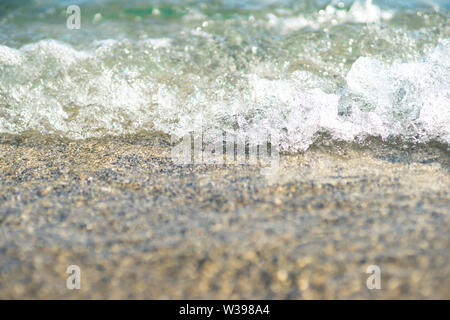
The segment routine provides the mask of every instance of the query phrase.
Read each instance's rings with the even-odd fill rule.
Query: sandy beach
[[[193,299],[327,299],[450,298],[449,249],[450,215],[450,154],[447,147],[438,144],[389,146],[376,140],[362,144],[317,145],[306,152],[281,156],[279,170],[271,176],[262,176],[258,166],[242,165],[213,166],[175,165],[170,158],[170,144],[166,135],[150,135],[72,141],[37,135],[3,136],[0,145],[0,298],[70,299],[74,298]],[[68,265],[78,265],[81,270],[81,290],[68,290],[66,286]],[[378,265],[381,270],[381,290],[369,290],[366,286],[368,265]]]

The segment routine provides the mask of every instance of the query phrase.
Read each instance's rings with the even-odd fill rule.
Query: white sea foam
[[[81,51],[61,42],[45,40],[16,49],[0,46],[0,133],[20,134],[26,131],[33,130],[46,134],[55,134],[74,139],[134,133],[141,131],[159,131],[180,136],[193,131],[203,131],[210,140],[222,137],[208,136],[207,132],[230,131],[237,128],[256,133],[262,132],[277,136],[283,150],[305,150],[313,143],[320,132],[326,132],[334,139],[350,141],[364,136],[397,137],[411,141],[425,142],[433,139],[450,144],[450,40],[444,40],[429,54],[420,61],[410,62],[397,61],[390,65],[375,57],[361,57],[355,61],[346,77],[346,85],[343,91],[330,92],[326,79],[317,79],[317,75],[305,70],[281,73],[274,77],[265,77],[263,72],[253,73],[249,70],[262,70],[258,64],[231,78],[228,70],[216,77],[186,71],[192,58],[184,52],[174,50],[167,38],[136,42],[113,40],[94,43],[90,49]],[[167,50],[158,55],[156,50]]]
[[[394,14],[389,10],[382,10],[377,6],[372,3],[372,0],[366,0],[364,1],[356,1],[351,5],[350,9],[346,8],[340,8],[331,4],[324,9],[312,15],[299,14],[298,16],[279,17],[273,14],[267,14],[269,25],[279,27],[285,33],[296,31],[306,27],[309,27],[315,29],[321,29],[325,24],[336,25],[346,23],[366,23],[368,24],[391,20]]]

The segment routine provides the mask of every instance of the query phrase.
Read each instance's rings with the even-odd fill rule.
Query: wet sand
[[[342,145],[315,147],[301,154],[281,156],[279,171],[267,177],[262,175],[258,166],[231,165],[225,166],[178,166],[171,161],[169,145],[165,136],[139,136],[78,141],[64,141],[51,138],[2,136],[0,146],[0,298],[36,298],[229,299],[301,299],[322,298],[327,299],[450,298],[449,236],[450,232],[450,152],[441,145],[390,147],[374,141],[366,146]],[[66,289],[66,269],[70,264],[81,267],[81,290]],[[368,265],[378,265],[381,270],[381,290],[369,290],[366,286]]]

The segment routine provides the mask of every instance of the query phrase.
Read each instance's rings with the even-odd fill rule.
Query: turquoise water
[[[43,1],[3,1],[0,5],[0,133],[19,135],[25,133],[54,134],[73,139],[146,132],[160,132],[180,136],[193,131],[202,133],[211,140],[217,139],[219,131],[245,130],[254,134],[255,140],[263,132],[278,136],[283,150],[305,150],[324,133],[332,140],[356,140],[371,136],[417,142],[438,141],[448,145],[450,141],[450,44],[449,1],[192,1]],[[66,7],[75,3],[81,8],[81,29],[72,31],[66,27]]]

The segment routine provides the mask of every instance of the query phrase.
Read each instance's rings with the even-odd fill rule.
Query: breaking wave
[[[355,3],[348,9],[330,5],[310,16],[288,16],[268,14],[259,19],[248,17],[224,22],[227,26],[217,25],[214,20],[205,19],[199,28],[184,28],[174,36],[136,39],[128,38],[93,41],[78,46],[59,40],[44,39],[18,47],[0,45],[0,133],[17,134],[32,131],[75,139],[156,131],[180,137],[191,132],[202,132],[211,140],[218,138],[212,132],[242,130],[255,134],[262,133],[277,136],[283,150],[305,150],[325,131],[331,139],[349,141],[372,136],[386,139],[393,137],[420,143],[434,140],[450,144],[450,39],[441,37],[449,30],[444,29],[432,46],[419,37],[408,35],[423,31],[400,33],[396,26],[382,32],[380,21],[393,19],[393,12],[380,9],[368,1]],[[241,30],[253,26],[247,37]]]

